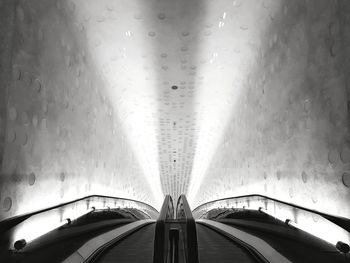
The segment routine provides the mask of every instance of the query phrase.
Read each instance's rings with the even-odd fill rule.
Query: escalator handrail
[[[194,263],[199,263],[198,250],[197,233],[196,228],[196,224],[189,205],[185,196],[186,195],[181,195],[178,200],[177,202],[176,211],[176,219],[181,220],[185,220],[185,228],[184,233],[186,241],[185,254],[186,254],[187,262]]]
[[[162,220],[170,219],[174,219],[174,210],[173,201],[170,195],[166,195],[166,196],[163,203],[162,207],[159,214],[159,219],[158,217],[157,221]]]
[[[196,207],[193,211],[193,213],[194,213],[207,205],[217,202],[228,200],[244,198],[250,199],[249,198],[259,197],[268,200],[283,204],[298,209],[306,211],[312,213],[316,214],[328,220],[349,232],[350,232],[350,219],[343,217],[328,214],[314,210],[304,207],[290,203],[273,198],[266,196],[258,194],[253,194],[249,195],[245,195],[233,197],[224,198],[211,201],[202,204]]]
[[[122,198],[110,196],[100,195],[90,195],[88,196],[87,196],[70,201],[62,203],[49,207],[32,212],[27,213],[19,215],[4,219],[4,220],[0,221],[0,233],[4,232],[10,229],[31,217],[38,214],[42,213],[59,208],[75,203],[92,198],[104,198],[113,199],[117,200],[130,201],[141,204],[145,206],[149,209],[156,213],[159,213],[155,208],[144,202],[126,198]]]
[[[169,219],[171,220],[174,219],[174,208],[172,199],[170,195],[166,195],[158,218],[156,224],[154,242],[153,259],[153,263],[164,263],[166,257],[165,252],[168,246],[169,239],[167,235],[169,231],[166,231],[166,226],[165,222]]]
[[[178,199],[176,209],[176,218],[179,219],[185,219],[189,220],[194,219],[192,213],[192,212],[190,208],[186,198],[185,195],[180,195],[180,196]]]

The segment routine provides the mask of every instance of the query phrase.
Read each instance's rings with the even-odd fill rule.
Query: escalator
[[[213,263],[218,262],[223,263],[230,262],[253,263],[260,262],[242,246],[229,239],[223,235],[207,227],[196,223],[197,231],[199,262],[202,263]],[[118,242],[113,246],[103,252],[95,261],[99,263],[111,263],[115,262],[128,263],[136,263],[140,262],[149,263],[153,263],[153,252],[155,228],[155,224],[151,224],[142,228]],[[179,258],[179,262],[184,262],[183,258]]]
[[[240,243],[205,225],[196,223],[192,217],[184,195],[179,201],[177,207],[176,219],[173,219],[174,215],[172,201],[169,196],[165,199],[161,214],[156,224],[148,224],[126,236],[115,243],[102,250],[91,262],[106,263],[119,262],[124,263],[143,262],[156,263],[160,262],[175,263],[213,263],[218,262],[222,263],[229,262],[236,262],[249,263],[264,262],[256,254]],[[172,233],[177,233],[176,242],[172,241]]]
[[[155,224],[151,224],[145,226],[123,239],[113,246],[105,251],[101,254],[96,262],[102,263],[123,262],[136,263],[141,262],[148,263],[152,263],[153,257],[154,236],[155,232]]]
[[[227,209],[216,209],[207,214],[207,218],[194,220],[185,196],[180,196],[175,210],[170,196],[166,196],[157,223],[148,224],[115,243],[101,254],[97,262],[141,262],[164,263],[222,263],[231,262],[250,263],[263,262],[280,263],[303,262],[350,262],[346,253],[338,251],[329,244],[324,243],[302,231],[289,227],[288,225],[258,211]]]
[[[198,245],[199,263],[211,263],[215,262],[226,263],[238,262],[243,263],[252,263],[261,262],[252,254],[239,244],[219,233],[201,224],[197,224],[197,233]]]
[[[0,255],[0,262],[61,262],[66,263],[115,262],[184,263],[262,262],[280,263],[301,262],[350,262],[347,247],[340,249],[331,244],[318,239],[269,215],[258,210],[217,208],[206,211],[195,210],[197,220],[195,221],[185,195],[180,196],[175,209],[171,196],[167,195],[160,212],[155,215],[149,216],[130,208],[109,208],[100,210],[95,208],[90,212],[36,239],[28,244],[23,248]],[[148,214],[154,211],[147,207]]]

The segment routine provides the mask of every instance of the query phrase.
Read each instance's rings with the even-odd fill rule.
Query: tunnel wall
[[[349,116],[349,46],[350,26],[349,5],[348,1],[281,1],[281,9],[276,16],[269,17],[270,28],[261,33],[261,44],[257,49],[256,61],[251,62],[251,72],[246,80],[238,101],[234,107],[228,127],[205,176],[195,200],[193,206],[215,199],[248,194],[261,194],[325,212],[350,217],[350,202],[349,175],[350,171]],[[264,1],[264,7],[268,8],[269,1]]]
[[[0,159],[1,165],[0,188],[0,220],[16,215],[43,208],[92,194],[99,194],[130,198],[154,204],[153,196],[147,183],[122,131],[120,121],[110,99],[105,91],[104,80],[94,63],[87,48],[84,27],[75,23],[74,14],[76,7],[72,2],[45,0],[21,1],[1,0],[0,32],[2,39],[0,47],[1,62],[0,79]]]

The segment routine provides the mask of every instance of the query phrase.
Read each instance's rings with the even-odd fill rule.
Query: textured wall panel
[[[1,34],[8,37],[14,44],[10,46],[1,45],[2,57],[2,76],[8,71],[10,79],[1,78],[1,94],[7,94],[6,98],[1,95],[1,130],[5,130],[4,150],[0,153],[3,158],[0,182],[1,213],[0,219],[45,207],[91,194],[100,194],[131,198],[155,204],[155,199],[125,136],[111,99],[105,89],[105,82],[96,66],[86,45],[86,32],[75,21],[76,6],[72,2],[60,1],[37,1],[20,1],[16,4],[9,1],[3,3],[4,9],[10,14],[5,16],[11,18],[13,10],[14,23],[1,28]]]
[[[229,114],[230,118],[227,128],[218,146],[198,192],[192,200],[195,205],[217,198],[257,193],[266,195],[322,211],[350,217],[349,165],[350,161],[348,97],[349,71],[349,4],[345,1],[280,1],[280,8],[270,17],[265,17],[269,22],[269,27],[260,32],[261,36],[259,43],[255,42],[256,59],[250,62],[249,71],[236,104]],[[264,1],[264,6],[269,10],[271,6],[265,5],[270,1]]]
[[[247,194],[259,193],[338,215],[350,216],[349,197],[350,152],[349,135],[349,104],[350,34],[349,5],[348,1],[318,0],[174,0],[56,0],[6,1],[2,0],[1,51],[0,100],[0,146],[2,165],[0,197],[2,218],[90,194],[107,194],[138,199],[159,207],[164,194],[171,194],[175,200],[179,194],[186,193],[192,206],[218,198]]]

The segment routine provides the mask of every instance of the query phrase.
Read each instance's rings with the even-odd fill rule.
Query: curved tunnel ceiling
[[[350,6],[346,1],[198,0],[117,0],[85,0],[49,1],[32,0],[15,3],[3,2],[10,15],[1,30],[8,33],[2,48],[2,65],[9,69],[1,76],[2,90],[1,131],[3,135],[1,197],[3,218],[90,194],[105,194],[142,200],[159,208],[165,194],[171,194],[175,200],[182,193],[186,193],[192,207],[213,199],[248,194],[259,193],[322,211],[349,217],[350,153],[348,123],[348,73],[350,19],[346,12]]]
[[[269,16],[279,11],[279,4],[274,4],[268,9],[251,2],[223,2],[197,1],[133,1],[115,2],[77,1],[77,18],[86,31],[89,47],[99,68],[103,68],[103,75],[106,80],[109,94],[116,102],[116,111],[125,117],[125,130],[146,177],[153,187],[154,193],[170,193],[176,201],[178,194],[191,192],[192,199],[195,195],[227,125],[231,114],[252,65],[258,55],[261,34],[268,28],[270,20]]]
[[[77,9],[77,19],[86,31],[89,47],[97,64],[103,71],[103,75],[107,82],[108,93],[115,102],[116,111],[125,117],[125,131],[147,179],[160,200],[161,192],[170,194],[176,199],[182,193],[189,193],[192,200],[195,195],[232,114],[236,102],[252,65],[257,58],[261,35],[270,25],[270,16],[279,11],[279,4],[272,4],[268,9],[253,2],[234,2],[222,1],[216,2],[196,0],[194,1],[120,1],[116,2],[76,1]]]

